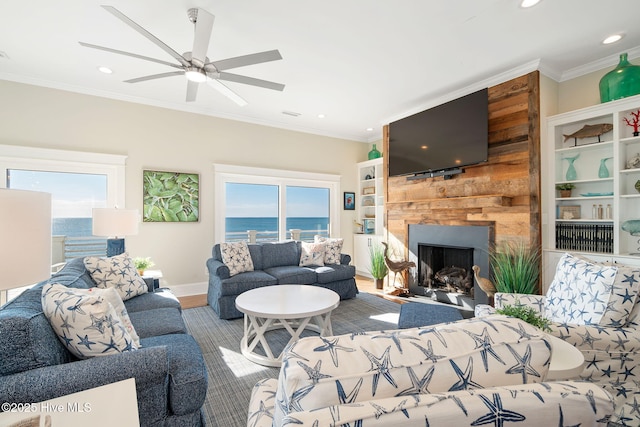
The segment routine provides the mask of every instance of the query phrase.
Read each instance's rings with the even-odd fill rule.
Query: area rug
[[[280,368],[268,368],[249,361],[240,352],[240,342],[243,332],[243,319],[221,320],[211,308],[207,306],[183,310],[183,316],[188,330],[194,337],[202,349],[208,371],[208,389],[204,409],[206,425],[210,427],[245,427],[247,422],[247,410],[253,385],[258,381],[265,378],[277,378]],[[331,317],[334,335],[368,331],[396,329],[400,305],[371,294],[359,293],[355,299],[341,301],[339,307],[334,310]],[[274,352],[280,344],[283,348],[288,338],[282,331],[272,331],[269,340]]]

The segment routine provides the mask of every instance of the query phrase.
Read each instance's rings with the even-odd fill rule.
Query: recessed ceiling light
[[[325,118],[325,114],[318,114],[317,117],[321,119]]]
[[[603,44],[611,44],[616,42],[622,39],[625,36],[622,34],[614,34],[609,36],[602,41]]]
[[[523,0],[521,3],[521,7],[524,8],[528,8],[534,6],[540,2],[540,0]]]
[[[104,66],[100,66],[96,68],[101,72],[107,74],[111,74],[114,72],[109,68]]]
[[[373,128],[369,127],[370,128],[366,128],[366,131],[370,132],[373,131]]]

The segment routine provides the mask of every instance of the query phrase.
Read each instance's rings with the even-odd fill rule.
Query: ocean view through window
[[[330,189],[325,187],[278,184],[264,184],[233,182],[226,182],[225,187],[225,205],[226,209],[225,222],[225,242],[243,240],[259,242],[274,241],[289,239],[298,239],[306,241],[313,241],[315,235],[329,237],[330,223]]]
[[[52,195],[52,231],[54,250],[58,240],[63,247],[57,252],[62,252],[53,260],[61,262],[80,256],[93,255],[105,255],[106,239],[92,236],[92,207],[106,207],[107,189],[107,176],[100,174],[73,173],[31,170],[7,169],[7,188],[47,192]]]

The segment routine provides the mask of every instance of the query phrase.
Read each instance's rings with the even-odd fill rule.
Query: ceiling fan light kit
[[[192,50],[181,55],[152,34],[129,18],[113,6],[103,5],[104,9],[162,49],[178,62],[177,64],[137,54],[82,42],[79,42],[82,46],[132,57],[172,67],[179,70],[125,80],[128,83],[137,83],[150,80],[180,75],[184,75],[187,80],[187,87],[186,102],[195,102],[199,84],[206,82],[225,96],[241,106],[247,105],[247,101],[224,84],[220,80],[229,81],[278,91],[282,91],[286,85],[277,83],[225,72],[222,71],[282,59],[278,50],[262,52],[210,62],[206,54],[209,44],[213,28],[214,16],[203,9],[192,8],[187,11],[188,18],[195,25],[195,32]]]
[[[199,83],[206,82],[207,78],[206,74],[204,73],[202,69],[198,69],[197,67],[187,67],[185,71],[185,75],[187,79],[193,82]]]

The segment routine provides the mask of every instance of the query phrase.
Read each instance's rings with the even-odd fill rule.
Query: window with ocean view
[[[77,256],[94,255],[105,255],[105,239],[92,236],[92,207],[105,207],[107,198],[107,176],[100,174],[87,174],[30,170],[7,169],[7,188],[47,192],[52,195],[52,231],[53,239],[64,239],[64,259],[68,260]]]
[[[243,241],[256,242],[279,241],[290,239],[298,239],[306,241],[313,241],[315,235],[329,236],[331,228],[336,220],[338,202],[332,201],[338,193],[335,182],[328,180],[309,179],[305,175],[319,175],[282,171],[269,171],[275,175],[255,177],[250,174],[243,175],[221,176],[220,188],[224,197],[217,206],[216,212],[224,212],[224,241]],[[253,168],[236,168],[250,172],[254,172]],[[323,178],[333,176],[322,175]]]
[[[286,186],[286,193],[287,206],[286,211],[286,228],[289,233],[293,229],[301,230],[299,240],[308,241],[314,241],[314,235],[320,235],[324,237],[328,237],[329,223],[329,189],[325,188],[302,187],[296,186]],[[289,234],[287,238],[293,238]]]
[[[74,258],[89,255],[106,256],[106,239],[92,236],[92,207],[102,207],[125,206],[124,188],[126,156],[121,155],[7,145],[0,144],[0,188],[8,188],[47,192],[52,195],[52,264],[59,264]]]

